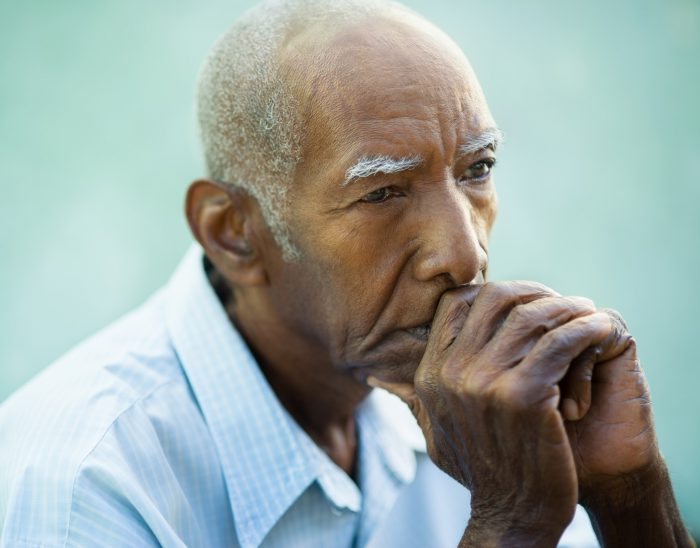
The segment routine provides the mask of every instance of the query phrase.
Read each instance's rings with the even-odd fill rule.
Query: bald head
[[[302,161],[309,176],[323,151],[305,148],[309,132],[322,132],[328,140],[341,140],[343,135],[332,126],[337,113],[367,101],[367,95],[374,95],[378,106],[383,102],[377,94],[390,94],[393,86],[415,85],[418,93],[437,84],[428,73],[421,82],[416,76],[423,73],[416,64],[443,68],[446,72],[458,74],[470,69],[459,49],[440,31],[399,4],[381,0],[271,0],[256,6],[237,21],[212,49],[201,70],[198,89],[198,116],[209,177],[244,189],[258,201],[265,220],[287,259],[299,256],[287,223],[291,187]],[[325,143],[317,134],[314,143]]]

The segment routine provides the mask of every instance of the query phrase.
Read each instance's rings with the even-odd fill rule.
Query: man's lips
[[[431,310],[418,304],[405,310],[412,318],[406,318],[405,322],[386,330],[379,330],[373,341],[356,354],[354,360],[346,360],[346,367],[357,380],[364,382],[370,374],[380,379],[395,382],[412,382],[415,371],[426,349],[426,344],[430,336],[434,319],[439,303],[437,298]],[[453,289],[461,293],[460,298],[471,306],[482,284],[471,284]],[[419,311],[425,312],[418,316]]]

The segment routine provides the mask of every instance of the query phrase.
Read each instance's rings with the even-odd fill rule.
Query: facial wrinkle
[[[396,274],[395,280],[386,298],[382,300],[379,314],[378,314],[366,336],[365,341],[369,338],[369,346],[370,348],[377,343],[375,331],[385,318],[385,314],[391,305],[398,297],[399,286],[401,286],[403,281],[404,273],[412,257],[417,252],[417,248],[413,253],[407,254],[401,254],[400,256],[405,258],[401,262]],[[399,318],[390,316],[389,319],[394,321],[394,328]],[[363,343],[362,348],[366,352],[366,347]]]

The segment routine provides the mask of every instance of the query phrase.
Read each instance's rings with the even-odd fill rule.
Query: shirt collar
[[[415,452],[426,452],[426,443],[423,435],[408,407],[395,396],[381,389],[374,389],[368,398],[359,409],[358,420],[361,429],[365,430],[368,435],[376,439],[385,464],[390,471],[401,483],[408,483],[414,480],[416,468]]]
[[[243,339],[231,323],[208,280],[203,268],[201,247],[193,244],[168,284],[166,320],[174,347],[216,445],[228,490],[238,537],[242,547],[257,546],[297,498],[316,480],[332,503],[356,511],[359,504],[359,491],[355,495],[344,484],[339,470],[295,422],[278,401]],[[385,464],[403,484],[412,481],[415,471],[415,450],[426,450],[423,438],[407,408],[391,396],[376,389],[359,409],[358,422],[377,436]]]

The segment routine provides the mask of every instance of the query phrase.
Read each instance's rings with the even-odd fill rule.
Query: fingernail
[[[366,383],[373,388],[378,386],[378,382],[376,378],[372,376],[368,376],[366,380]]]

